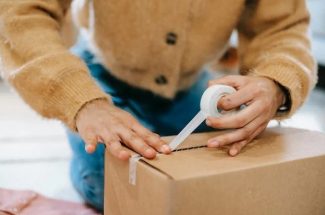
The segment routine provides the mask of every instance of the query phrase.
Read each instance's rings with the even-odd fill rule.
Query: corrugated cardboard
[[[237,157],[229,157],[225,151],[205,148],[194,148],[175,152],[170,155],[160,155],[154,160],[141,159],[137,166],[137,181],[135,186],[128,183],[128,162],[119,161],[107,152],[105,164],[105,215],[213,215],[217,214],[226,215],[260,215],[264,214],[285,215],[293,214],[295,215],[325,215],[325,134],[317,132],[287,128],[273,128],[267,130],[263,135],[251,144]],[[186,141],[183,148],[189,148],[196,146],[205,145],[208,139],[219,134],[218,132],[192,134]]]

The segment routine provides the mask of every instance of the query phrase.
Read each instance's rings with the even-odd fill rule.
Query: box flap
[[[160,154],[155,160],[142,159],[143,161],[162,172],[176,180],[182,180],[197,177],[206,177],[210,175],[222,174],[228,172],[239,171],[244,169],[257,168],[261,166],[272,165],[290,161],[320,156],[325,156],[325,134],[319,132],[290,128],[278,128],[268,128],[260,137],[250,144],[236,157],[230,157],[225,151],[220,149],[198,148],[192,148],[199,146],[204,146],[209,138],[220,135],[220,132],[214,132],[198,134],[194,134],[189,137],[181,147],[183,149],[189,149],[174,152],[170,155],[166,155]],[[165,139],[169,140],[173,137],[168,137]]]

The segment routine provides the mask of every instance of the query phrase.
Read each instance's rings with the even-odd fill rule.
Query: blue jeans
[[[149,129],[163,136],[170,135],[176,135],[195,115],[199,110],[200,99],[203,92],[207,86],[207,81],[213,78],[212,74],[208,72],[203,72],[199,77],[197,82],[188,90],[177,94],[176,98],[172,100],[168,100],[158,96],[148,91],[132,87],[112,77],[107,70],[94,59],[93,55],[86,50],[82,50],[77,53],[87,64],[92,76],[103,90],[111,96],[115,105],[122,109],[129,112],[143,125]],[[104,182],[104,145],[99,145],[94,154],[87,154],[84,149],[84,143],[79,135],[68,130],[67,135],[73,152],[73,156],[71,164],[71,175],[72,181],[75,187],[85,200],[89,204],[100,210],[103,210]],[[195,132],[200,132],[213,130],[203,123]]]

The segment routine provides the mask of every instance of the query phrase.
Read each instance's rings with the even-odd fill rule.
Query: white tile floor
[[[46,120],[42,119],[27,107],[16,95],[11,92],[0,81],[0,187],[18,189],[29,189],[34,190],[51,197],[75,201],[82,201],[78,195],[74,190],[69,179],[69,161],[71,153],[65,138],[63,127],[59,122]],[[304,106],[293,118],[282,123],[285,126],[291,126],[321,131],[325,132],[325,91],[315,90],[312,94],[309,100]]]
[[[71,152],[66,140],[64,130],[60,122],[54,121],[44,120],[36,114],[16,95],[8,90],[3,83],[0,83],[0,187],[15,189],[30,189],[51,197],[80,202],[82,200],[73,188],[69,178],[69,161],[71,156]]]

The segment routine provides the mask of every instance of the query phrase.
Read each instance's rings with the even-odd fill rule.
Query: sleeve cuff
[[[89,74],[87,66],[80,59],[68,52],[64,51],[43,56],[27,63],[17,68],[16,72],[11,74],[8,78],[11,83],[23,99],[36,111],[43,116],[49,118],[54,118],[62,121],[70,128],[75,131],[76,130],[75,117],[80,109],[87,103],[96,99],[105,99],[110,102],[109,95],[102,91]]]
[[[74,131],[77,131],[75,119],[78,113],[84,105],[94,100],[101,99],[108,100],[106,101],[111,102],[111,98],[98,87],[86,71],[77,71],[68,74],[63,78],[59,80],[59,84],[52,93],[52,95],[47,103],[48,108],[55,105],[57,110],[61,110],[59,116],[58,113],[53,113],[53,116],[48,116],[51,117],[58,118],[65,123],[68,127]]]

